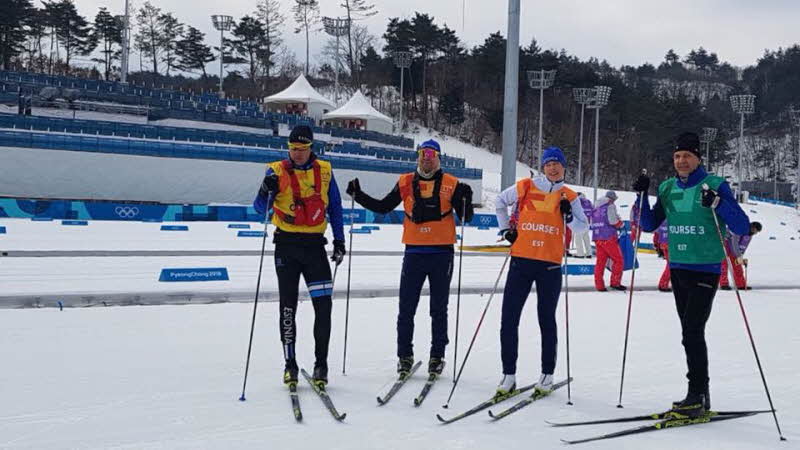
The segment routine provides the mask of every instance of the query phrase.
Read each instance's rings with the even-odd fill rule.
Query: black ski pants
[[[309,246],[281,243],[276,243],[274,256],[279,290],[279,328],[284,351],[284,357],[287,361],[296,359],[295,346],[297,339],[296,322],[295,318],[298,304],[299,278],[302,274],[308,288],[315,314],[314,326],[315,354],[317,364],[327,364],[331,328],[332,288],[331,272],[324,245]]]
[[[672,268],[670,271],[677,312],[681,322],[682,336],[682,344],[685,351],[688,369],[687,376],[690,393],[702,393],[707,391],[709,382],[708,353],[705,338],[705,327],[710,316],[719,280],[719,274]]]
[[[557,356],[557,325],[555,316],[562,285],[561,264],[518,257],[512,257],[505,285],[502,305],[500,333],[503,374],[516,374],[519,342],[519,326],[523,309],[535,281],[537,300],[537,313],[541,337],[541,370],[543,374],[554,374]]]
[[[443,358],[448,341],[448,303],[454,256],[452,252],[427,254],[421,253],[405,253],[403,260],[399,294],[399,309],[397,319],[397,356],[401,358],[413,355],[414,318],[419,301],[422,288],[426,278],[429,282],[430,292],[430,303],[431,329],[432,337],[430,349],[430,357]]]

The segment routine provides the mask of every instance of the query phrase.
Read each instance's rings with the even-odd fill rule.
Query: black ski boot
[[[431,357],[428,366],[428,370],[429,374],[441,375],[443,371],[445,366],[445,362],[442,358],[436,357]]]
[[[286,361],[283,379],[284,384],[290,385],[292,384],[296,385],[298,380],[298,367],[296,361],[293,359]]]
[[[315,363],[315,364],[312,376],[312,380],[315,385],[323,390],[328,383],[328,368],[327,363],[319,363]]]
[[[710,391],[708,387],[706,387],[703,394],[704,396],[704,406],[707,411],[711,411]],[[687,399],[690,395],[687,391],[687,394],[685,398],[681,400],[677,400],[672,402],[672,409],[676,408],[680,403],[685,403]]]
[[[626,291],[627,289],[627,287],[623,285],[611,285],[610,288],[614,290],[622,291]]]
[[[675,418],[688,418],[692,419],[701,417],[707,413],[706,404],[707,402],[705,394],[701,393],[690,393],[684,400],[680,402],[671,409],[670,414]]]
[[[397,373],[402,376],[406,376],[410,373],[412,368],[414,364],[414,359],[413,355],[411,356],[403,357],[399,358],[397,366]]]

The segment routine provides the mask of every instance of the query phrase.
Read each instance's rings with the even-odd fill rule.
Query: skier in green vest
[[[734,233],[745,234],[749,231],[749,219],[737,202],[728,184],[720,177],[707,173],[702,164],[697,133],[686,132],[677,137],[673,160],[676,176],[668,179],[659,186],[656,204],[651,208],[647,197],[650,181],[646,175],[641,175],[632,187],[642,199],[641,226],[644,231],[651,232],[657,229],[666,218],[668,225],[669,264],[675,302],[682,329],[682,344],[685,350],[688,369],[688,392],[684,399],[673,403],[672,412],[677,417],[701,417],[710,409],[708,354],[705,338],[705,327],[710,315],[721,272],[721,264],[725,256],[713,215],[716,214],[722,231],[727,227]]]

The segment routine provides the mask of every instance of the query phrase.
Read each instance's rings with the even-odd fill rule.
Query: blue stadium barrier
[[[235,146],[227,147],[171,142],[154,142],[96,136],[47,134],[32,132],[8,131],[0,130],[0,146],[4,146],[61,150],[124,154],[129,155],[236,161],[266,163],[285,158],[285,153],[277,150],[257,149]],[[387,173],[405,173],[415,170],[416,164],[412,162],[384,161],[331,156],[324,158],[330,161],[335,169],[371,171]],[[449,170],[454,176],[465,179],[482,179],[482,170],[465,168]]]
[[[354,228],[348,231],[352,234],[371,234],[371,230],[370,229],[358,228]]]
[[[224,222],[250,222],[264,224],[265,216],[256,212],[252,206],[239,206],[143,204],[130,202],[118,203],[103,201],[63,200],[40,200],[5,198],[0,198],[0,218],[28,218],[34,220],[101,220],[136,221],[152,223],[171,222],[215,221]],[[361,224],[365,228],[380,229],[380,224],[392,223],[401,224],[404,218],[404,211],[394,211],[385,215],[379,215],[363,209],[352,210],[344,207],[343,212],[345,226],[349,225],[352,217],[354,224]],[[489,230],[488,224],[494,228],[498,227],[496,216],[489,214],[475,214],[472,221],[467,225]]]
[[[47,222],[55,220],[51,217],[32,217],[31,219],[32,221],[43,222]]]
[[[82,220],[62,220],[61,224],[67,226],[86,226],[88,225],[88,221]]]
[[[229,224],[228,227],[230,229],[250,229],[250,225],[248,224]]]
[[[187,231],[189,230],[188,226],[182,225],[162,225],[160,229],[162,231]]]
[[[570,264],[566,266],[562,265],[562,274],[566,273],[569,275],[593,275],[595,266],[592,264]]]
[[[264,231],[239,231],[237,235],[239,237],[264,237],[265,235]]]
[[[0,84],[8,92],[22,88],[26,91],[33,91],[44,85],[79,89],[83,100],[124,104],[151,107],[150,117],[155,120],[166,118],[172,118],[216,122],[270,129],[274,123],[284,123],[291,126],[298,124],[315,125],[313,119],[303,116],[266,112],[260,112],[258,103],[237,99],[222,99],[211,93],[196,95],[190,93],[152,87],[125,85],[115,82],[82,79],[71,77],[4,71],[0,71]],[[369,140],[385,144],[413,148],[413,140],[400,136],[387,135],[371,131],[333,128],[326,127],[321,130],[327,134],[355,139]],[[235,111],[227,112],[227,106],[235,106]]]
[[[7,230],[5,226],[0,226],[0,234],[6,234],[7,232]]]
[[[229,279],[227,268],[224,267],[220,268],[166,268],[162,269],[159,278],[159,282],[195,282],[218,281],[228,281]]]
[[[767,203],[782,206],[790,207],[794,208],[796,204],[791,202],[781,201],[765,198],[753,196],[750,196],[749,199],[754,201]]]

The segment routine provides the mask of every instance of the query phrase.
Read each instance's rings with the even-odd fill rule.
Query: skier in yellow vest
[[[323,386],[328,383],[328,369],[327,360],[331,326],[332,294],[333,284],[325,248],[327,241],[324,235],[330,221],[334,237],[332,261],[340,265],[346,252],[345,247],[341,199],[330,162],[319,159],[312,151],[313,133],[310,127],[301,124],[292,130],[289,139],[289,158],[269,164],[254,206],[260,214],[273,208],[272,222],[276,227],[274,234],[275,252],[274,256],[279,290],[279,324],[285,359],[284,382],[288,384],[297,383],[298,367],[296,360],[295,345],[297,338],[295,319],[298,301],[298,287],[300,276],[304,278],[311,297],[315,315],[314,327],[315,353],[316,359],[312,377],[316,385]]]

